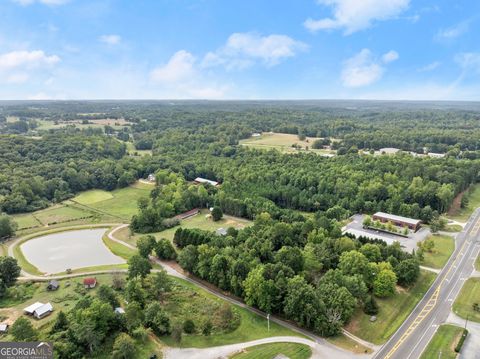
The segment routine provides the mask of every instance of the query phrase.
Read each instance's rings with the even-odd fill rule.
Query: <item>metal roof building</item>
[[[407,227],[412,230],[416,231],[420,228],[421,220],[390,214],[382,212],[376,212],[372,217],[373,220],[378,220],[384,223],[391,222],[396,226]]]
[[[195,183],[204,184],[202,183],[207,183],[215,187],[216,186],[219,184],[217,181],[209,180],[204,178],[198,177],[194,180]]]

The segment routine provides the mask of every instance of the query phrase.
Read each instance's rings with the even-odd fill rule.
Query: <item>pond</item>
[[[19,246],[27,260],[41,271],[48,273],[56,273],[63,272],[68,268],[72,269],[103,265],[123,264],[127,262],[124,259],[113,254],[105,245],[102,238],[107,229],[101,228],[99,229],[92,229],[68,231],[37,237],[27,241]]]

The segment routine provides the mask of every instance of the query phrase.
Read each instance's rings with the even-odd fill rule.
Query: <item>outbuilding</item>
[[[28,315],[33,315],[35,311],[36,310],[44,305],[44,303],[38,302],[36,302],[25,308],[24,309],[24,313]]]
[[[204,184],[206,183],[211,185],[215,187],[218,186],[219,183],[216,181],[211,180],[199,177],[197,177],[196,179],[195,177],[194,183],[199,184]]]
[[[85,278],[83,281],[84,287],[87,289],[95,288],[97,282],[96,278],[90,277],[89,278]]]
[[[58,281],[56,280],[52,280],[48,282],[47,290],[52,291],[54,291],[58,289],[60,285]]]
[[[53,307],[50,302],[45,304],[35,310],[33,314],[36,319],[41,319],[49,315],[53,312]]]
[[[116,315],[117,314],[121,315],[125,314],[125,310],[121,307],[116,307],[114,311]]]
[[[3,334],[7,332],[8,330],[9,325],[5,323],[0,323],[0,334]]]
[[[225,236],[227,235],[227,231],[226,229],[222,227],[223,228],[219,228],[216,230],[216,234],[220,236]]]
[[[376,212],[372,217],[372,219],[385,223],[391,222],[394,225],[402,227],[406,227],[416,232],[420,228],[421,220],[390,214],[382,212]]]

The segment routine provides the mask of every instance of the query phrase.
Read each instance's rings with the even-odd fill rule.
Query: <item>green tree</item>
[[[165,270],[161,269],[159,272],[151,273],[145,278],[145,286],[147,294],[150,297],[154,300],[160,300],[164,294],[170,291],[172,287],[172,283]]]
[[[0,278],[7,287],[11,286],[15,283],[17,279],[20,274],[21,270],[20,266],[17,265],[17,260],[11,257],[7,256],[0,256]]]
[[[37,331],[33,327],[30,321],[23,317],[19,317],[14,323],[11,328],[10,332],[14,340],[23,342],[34,341],[37,339],[38,335]]]
[[[374,315],[378,314],[379,309],[377,304],[373,296],[369,295],[366,299],[364,303],[363,311],[367,314],[370,315]]]
[[[13,237],[17,228],[17,225],[11,217],[5,214],[0,214],[0,239],[3,239]]]
[[[195,333],[195,323],[190,319],[188,319],[184,321],[183,326],[183,331],[188,334],[192,334]]]
[[[138,276],[127,281],[124,292],[125,298],[128,302],[136,302],[142,307],[144,306],[146,299],[146,293],[143,288],[141,279]]]
[[[420,269],[419,264],[416,259],[408,259],[401,261],[395,269],[396,274],[398,279],[398,284],[404,286],[408,286],[414,284],[417,280],[420,274]]]
[[[373,284],[373,290],[374,294],[378,297],[387,297],[393,295],[395,292],[395,287],[397,282],[397,278],[394,272],[388,269],[383,269],[385,270],[380,271],[376,277]]]
[[[382,257],[381,252],[379,246],[371,243],[365,243],[359,250],[359,252],[363,254],[368,260],[370,262],[378,262],[382,260]]]
[[[157,335],[161,335],[170,334],[171,331],[170,320],[169,318],[158,302],[152,302],[146,307],[145,312],[145,324],[154,331]]]
[[[116,292],[109,286],[105,284],[101,284],[97,290],[97,297],[102,301],[108,303],[114,308],[119,306],[119,300],[118,300]]]
[[[60,311],[57,316],[51,330],[51,333],[56,333],[64,331],[68,329],[68,325],[69,323],[66,314],[62,311]]]
[[[213,221],[218,221],[223,218],[223,213],[220,207],[217,206],[213,207],[213,208],[211,213]]]
[[[152,267],[151,264],[148,259],[145,258],[139,255],[133,255],[128,261],[128,276],[130,279],[138,276],[139,277],[144,278],[149,274]]]
[[[368,261],[365,255],[355,250],[350,251],[342,253],[340,257],[338,268],[346,275],[353,275],[357,274],[364,275],[367,269]]]
[[[155,252],[158,258],[168,260],[172,260],[176,258],[176,252],[172,244],[168,239],[162,238],[157,243],[155,247]]]
[[[154,236],[150,235],[146,235],[140,237],[137,242],[137,246],[140,256],[145,257],[143,258],[148,258],[151,253],[156,246],[156,241]]]
[[[141,305],[137,302],[133,301],[134,302],[130,302],[126,305],[125,312],[125,316],[126,324],[128,331],[132,333],[137,328],[142,326],[144,322],[145,318]]]
[[[112,359],[129,359],[134,357],[136,353],[136,348],[134,340],[126,333],[120,333],[116,338],[113,346]]]

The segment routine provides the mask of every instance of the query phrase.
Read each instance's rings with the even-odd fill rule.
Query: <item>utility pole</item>
[[[469,315],[467,315],[465,323],[465,328],[463,329],[467,329],[467,327]]]
[[[267,320],[268,332],[270,329],[270,314],[267,313]]]
[[[438,359],[441,359],[442,353],[441,349],[439,353]]]

